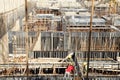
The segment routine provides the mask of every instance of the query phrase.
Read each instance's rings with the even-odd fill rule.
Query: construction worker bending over
[[[74,67],[72,63],[69,63],[66,69],[64,77],[68,77],[69,78],[71,73],[74,71]]]
[[[70,53],[66,56],[65,61],[69,62],[73,62],[74,60],[75,55],[73,51],[72,53]]]
[[[70,53],[63,59],[58,61],[61,62],[74,62],[75,60],[75,53],[73,52],[71,53]]]

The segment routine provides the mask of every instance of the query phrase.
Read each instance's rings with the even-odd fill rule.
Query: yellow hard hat
[[[71,58],[71,55],[68,55],[66,58],[66,59]]]
[[[83,65],[87,65],[86,61],[85,63],[84,61]]]

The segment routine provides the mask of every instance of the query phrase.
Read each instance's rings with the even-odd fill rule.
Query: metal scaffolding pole
[[[28,8],[27,4],[27,0],[25,0],[25,23],[26,31],[25,29],[26,33],[26,37],[25,35],[26,39],[26,72],[27,80],[30,80],[28,78],[29,74],[28,63],[28,24],[27,26],[28,22],[28,10],[27,6]]]
[[[94,11],[94,0],[92,0],[91,12],[90,23],[89,35],[88,48],[87,63],[87,75],[86,76],[87,80],[89,80],[89,74],[88,76],[89,70],[89,62],[91,50],[90,46],[91,48],[91,41],[92,37],[91,39],[92,29],[92,24]]]

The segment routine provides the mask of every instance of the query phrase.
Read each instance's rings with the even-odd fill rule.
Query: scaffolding
[[[42,76],[44,77],[48,77],[59,76],[55,79],[59,80],[64,80],[63,75],[65,73],[65,69],[68,63],[66,62],[61,62],[69,53],[70,51],[75,52],[76,57],[78,65],[77,66],[81,70],[81,74],[82,72],[84,78],[86,78],[86,75],[84,74],[83,63],[88,61],[88,55],[89,53],[90,63],[89,69],[90,73],[90,79],[102,79],[100,78],[103,77],[103,79],[107,79],[109,80],[110,79],[105,77],[114,75],[119,77],[120,71],[119,59],[120,55],[120,33],[115,30],[110,28],[110,24],[115,26],[113,22],[110,22],[115,20],[117,19],[113,16],[106,16],[111,19],[108,19],[104,16],[102,15],[106,15],[108,11],[108,7],[101,6],[100,3],[101,4],[103,0],[98,0],[101,2],[96,3],[95,9],[96,11],[94,16],[93,14],[93,20],[91,23],[90,18],[90,9],[87,7],[86,9],[86,4],[91,3],[88,1],[90,0],[84,0],[89,2],[87,3],[85,1],[83,5],[82,2],[83,0],[80,2],[71,1],[63,3],[63,2],[57,3],[59,2],[54,1],[52,2],[51,0],[47,2],[38,2],[30,7],[30,12],[28,13],[33,12],[28,16],[28,20],[25,21],[23,20],[24,16],[24,6],[22,6],[18,9],[15,9],[9,12],[1,15],[0,19],[2,23],[1,24],[2,26],[0,32],[0,38],[5,32],[1,30],[7,30],[4,28],[7,28],[8,32],[8,45],[9,49],[8,56],[8,60],[6,60],[6,63],[0,63],[0,77],[4,77],[6,76],[10,78],[14,76],[14,80],[17,77],[22,77],[26,79],[29,77],[29,80],[36,79],[33,77],[39,78],[39,80]],[[18,31],[10,30],[13,26],[15,22],[18,19],[22,20],[20,24],[22,28]],[[88,51],[89,34],[89,30],[90,24],[92,24],[91,41],[90,50],[90,54]],[[70,79],[78,80],[75,73],[70,75],[72,76]],[[119,23],[119,17],[118,19],[117,17],[118,21]],[[119,29],[119,24],[117,26]],[[40,76],[41,77],[36,77],[36,76]],[[96,77],[97,76],[101,76],[101,77]],[[74,3],[76,4],[72,4],[72,2]],[[78,9],[81,8],[82,6],[82,9]],[[100,11],[101,13],[97,12]],[[58,7],[56,8],[53,7]],[[1,43],[0,46],[1,48]]]

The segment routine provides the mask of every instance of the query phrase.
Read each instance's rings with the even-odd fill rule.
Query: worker
[[[86,76],[87,70],[87,63],[85,61],[83,64],[83,72]]]
[[[71,63],[69,63],[65,71],[65,73],[64,77],[67,78],[65,77],[69,78],[71,73],[74,71],[74,65]]]
[[[68,62],[73,62],[75,57],[75,56],[74,52],[69,53],[68,55],[64,60]]]

